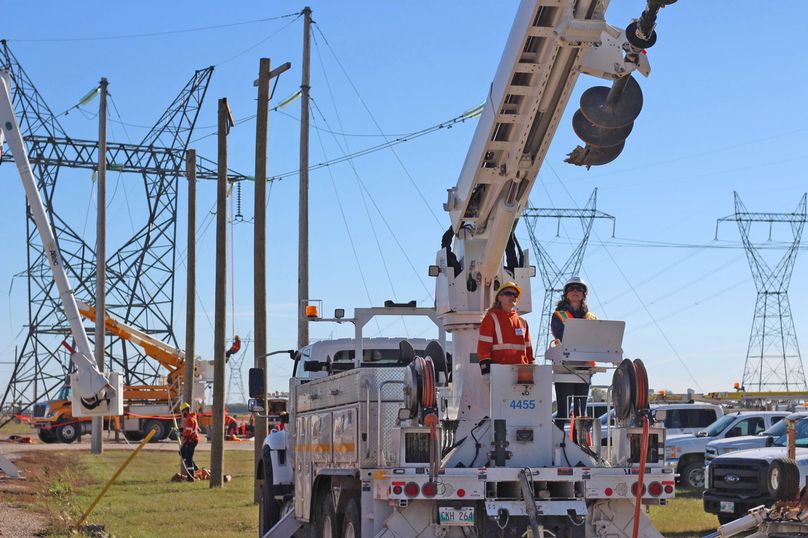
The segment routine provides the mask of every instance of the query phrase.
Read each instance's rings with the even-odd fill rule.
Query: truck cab
[[[808,417],[795,417],[799,420],[796,424],[796,456],[793,463],[788,460],[787,436],[785,433],[773,441],[769,447],[731,452],[714,458],[707,468],[706,479],[706,487],[703,498],[705,512],[716,514],[722,523],[738,518],[751,509],[761,505],[769,506],[783,496],[783,490],[789,483],[796,481],[797,492],[808,476]],[[795,462],[799,473],[780,473],[781,469],[786,466],[792,469]]]
[[[679,475],[683,485],[693,488],[704,488],[704,478],[705,452],[708,443],[714,440],[756,435],[784,418],[789,413],[782,411],[739,411],[723,416],[704,429],[694,434],[687,434],[668,436],[666,450],[666,459],[670,465],[674,467]]]
[[[721,455],[740,450],[746,450],[771,446],[775,440],[779,438],[786,433],[787,425],[785,421],[772,419],[772,425],[766,430],[755,435],[749,435],[713,440],[708,443],[705,450],[705,464],[709,465],[713,459]],[[800,412],[789,414],[786,418],[794,420],[799,420],[808,416],[808,412]]]

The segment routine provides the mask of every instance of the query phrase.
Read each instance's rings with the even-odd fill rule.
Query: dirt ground
[[[23,479],[12,479],[0,471],[0,538],[25,538],[42,536],[58,514],[37,508],[34,503],[36,497],[43,494],[52,484],[52,475],[71,468],[77,460],[80,452],[90,453],[90,435],[82,436],[81,442],[66,445],[58,443],[47,444],[39,442],[34,433],[32,445],[6,441],[9,436],[0,431],[0,453],[17,466]],[[138,444],[121,440],[117,442],[112,439],[104,438],[104,450],[133,450]],[[143,450],[154,451],[178,451],[177,442],[164,441],[146,445]],[[226,442],[226,450],[253,450],[253,441]],[[203,438],[200,442],[197,451],[210,451],[210,444]]]

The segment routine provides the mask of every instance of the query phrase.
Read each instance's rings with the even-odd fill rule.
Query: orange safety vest
[[[198,428],[198,423],[196,419],[196,415],[193,413],[189,413],[183,420],[183,427],[182,436],[184,441],[189,441],[193,442],[198,443],[199,439]]]
[[[487,373],[487,365],[491,363],[504,364],[530,364],[535,362],[528,325],[515,311],[509,313],[501,309],[492,309],[486,314],[481,323],[478,340],[477,353],[483,373]]]

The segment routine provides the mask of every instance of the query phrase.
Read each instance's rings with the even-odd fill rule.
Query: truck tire
[[[345,506],[345,510],[343,516],[342,532],[341,534],[342,538],[361,538],[361,518],[360,501],[356,496],[352,496],[348,500]]]
[[[794,460],[787,458],[776,458],[771,464],[767,476],[767,484],[770,494],[774,496],[776,500],[792,500],[796,499],[799,492],[799,484],[800,476],[799,469]]]
[[[142,432],[138,431],[123,431],[124,438],[128,441],[133,442],[139,442],[143,440],[145,436]]]
[[[73,443],[79,438],[80,432],[81,424],[77,422],[69,422],[56,427],[56,436],[59,442],[67,444]]]
[[[279,521],[280,517],[281,505],[272,494],[273,470],[272,472],[271,462],[264,460],[264,478],[262,483],[261,496],[259,503],[259,536],[263,536],[267,532]]]
[[[687,487],[697,489],[703,489],[705,480],[704,471],[704,462],[701,460],[692,460],[685,464],[681,472],[680,473],[682,484]]]
[[[156,442],[162,441],[168,436],[169,430],[168,426],[164,421],[152,419],[147,421],[144,428],[144,438],[152,429],[156,430],[155,434],[152,437],[149,442],[151,443]]]
[[[49,444],[54,443],[58,440],[54,431],[55,430],[50,429],[40,428],[38,431],[38,436],[40,440],[44,443]]]
[[[318,508],[319,512],[316,523],[316,534],[317,538],[339,538],[339,530],[338,522],[332,496],[327,488],[320,496],[320,502]]]

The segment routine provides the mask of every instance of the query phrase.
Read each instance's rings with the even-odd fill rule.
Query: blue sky
[[[602,317],[627,321],[626,355],[645,359],[654,388],[722,390],[741,378],[756,294],[737,230],[728,224],[714,243],[715,219],[733,213],[732,191],[738,191],[750,211],[792,211],[805,191],[806,131],[803,97],[806,75],[800,52],[808,25],[787,2],[760,7],[744,0],[731,5],[708,2],[679,2],[660,13],[658,43],[648,54],[653,70],[649,79],[640,78],[646,103],[621,156],[609,165],[587,171],[563,163],[564,157],[578,142],[569,124],[580,92],[600,81],[581,77],[530,198],[539,207],[583,207],[593,188],[599,188],[599,208],[617,217],[617,239],[610,239],[610,226],[596,222],[583,268],[593,290],[589,306]],[[71,4],[51,1],[37,3],[3,2],[2,34],[54,111],[68,110],[105,75],[117,110],[111,110],[110,140],[137,142],[196,69],[216,65],[192,146],[211,159],[216,153],[214,131],[217,98],[227,97],[237,120],[255,114],[255,80],[261,56],[294,65],[278,82],[274,103],[295,92],[300,83],[302,19],[288,18],[188,32],[177,31],[278,17],[300,11],[303,2],[258,3],[162,2]],[[312,48],[313,131],[310,139],[312,165],[395,138],[452,118],[482,102],[495,71],[518,2],[310,2],[316,26]],[[394,297],[430,306],[433,283],[426,275],[449,219],[441,207],[460,170],[475,124],[474,120],[381,151],[311,173],[311,297],[322,300],[325,311],[377,304]],[[295,343],[297,183],[291,176],[272,185],[269,203],[269,348],[291,348]],[[9,290],[0,319],[0,362],[11,361],[26,316],[24,280],[11,278],[25,268],[23,193],[13,167],[2,166],[0,175],[9,204],[0,216],[0,234],[7,254],[0,261],[0,289]],[[252,332],[252,226],[235,225],[233,304],[228,310],[228,335]],[[111,225],[107,249],[118,247],[142,209],[143,187],[139,177],[109,175]],[[198,351],[209,358],[212,345],[214,231],[212,226],[198,236]],[[95,208],[90,173],[63,172],[57,192],[58,209],[93,241]],[[297,170],[299,101],[270,116],[269,174]],[[230,166],[246,174],[254,173],[254,120],[241,122],[230,135]],[[798,257],[789,293],[799,340],[806,343],[805,262]],[[560,260],[579,237],[579,226],[568,220],[557,238],[555,223],[545,223],[538,234]],[[96,137],[95,101],[61,119],[71,137]],[[619,27],[641,12],[644,1],[613,1],[606,18]],[[431,336],[429,325],[391,320],[376,326],[386,335]],[[185,187],[180,185],[177,273],[184,274]],[[177,277],[175,326],[181,339],[184,332],[184,276]],[[199,216],[202,220],[214,203],[215,184],[199,185]],[[275,358],[270,375],[272,388],[282,388],[291,363]],[[314,324],[311,337],[350,336],[350,327]],[[253,187],[243,185],[243,216],[252,217]],[[10,365],[0,363],[0,387],[10,378]],[[789,228],[773,228],[774,239],[791,239]],[[641,242],[676,243],[677,247],[635,246]],[[534,302],[540,305],[541,282],[534,280]],[[769,229],[762,225],[755,236],[765,243]],[[527,230],[520,226],[518,237],[528,246]],[[536,328],[539,312],[527,315]]]

